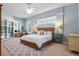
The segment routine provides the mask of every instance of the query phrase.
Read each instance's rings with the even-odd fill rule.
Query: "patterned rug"
[[[14,39],[10,39],[6,41],[4,41],[4,46],[9,52],[12,56],[43,56],[44,55],[46,50],[48,49],[46,48],[44,48],[40,50],[36,50],[32,48],[21,43],[20,44],[20,39],[18,38],[12,38]]]

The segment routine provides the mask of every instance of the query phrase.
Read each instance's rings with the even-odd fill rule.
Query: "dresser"
[[[69,34],[68,39],[69,44],[69,48],[72,52],[73,51],[79,52],[79,34]]]

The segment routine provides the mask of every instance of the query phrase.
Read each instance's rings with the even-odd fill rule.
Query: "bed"
[[[43,29],[38,29],[40,32],[42,30],[42,32],[47,33],[49,34],[40,35],[38,34],[25,35],[20,38],[21,43],[33,48],[38,50],[41,49],[41,48],[46,46],[52,43],[54,39],[54,28],[48,29],[44,28],[46,29],[42,28]]]

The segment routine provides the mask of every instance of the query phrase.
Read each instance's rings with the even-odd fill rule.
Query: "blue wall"
[[[63,9],[63,7],[52,10],[39,14],[31,17],[26,18],[25,23],[26,24],[24,25],[28,25],[27,24],[28,21],[31,22],[31,27],[30,28],[32,33],[32,26],[37,23],[37,20],[44,18],[55,16],[59,13],[63,12],[64,11],[64,35],[67,37],[68,37],[68,34],[72,34],[75,33],[75,34],[79,33],[79,16],[78,18],[79,14],[79,5],[77,4],[72,4],[68,6],[64,6],[64,10]],[[27,30],[27,26],[24,27],[26,28],[25,29]],[[63,40],[66,41],[68,40]]]
[[[78,5],[78,35],[79,33],[79,3]]]
[[[77,24],[78,20],[77,22],[78,18],[78,4],[74,4],[69,6],[64,7],[64,34],[66,39],[63,40],[67,41],[68,37],[68,34],[77,34],[78,32],[78,22]]]
[[[30,25],[31,33],[33,29],[32,28],[33,25],[37,24],[37,20],[44,18],[56,16],[58,13],[62,13],[63,12],[63,8],[61,8],[63,7],[59,8],[45,12],[40,14],[36,15],[26,18],[25,23],[26,24],[24,25],[28,25],[27,24],[28,21],[31,22],[31,27]],[[27,26],[24,27],[26,28],[25,29],[27,30]]]

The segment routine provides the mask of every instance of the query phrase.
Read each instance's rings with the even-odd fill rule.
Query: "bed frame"
[[[54,39],[54,37],[55,29],[53,28],[38,28],[39,32],[41,30],[47,31],[51,31],[52,33],[52,38],[51,39],[53,40],[49,41],[48,41],[42,44],[42,45],[40,48],[37,46],[38,45],[32,42],[30,42],[20,39],[21,43],[33,48],[37,50],[40,50],[41,48],[46,46],[52,43]]]

